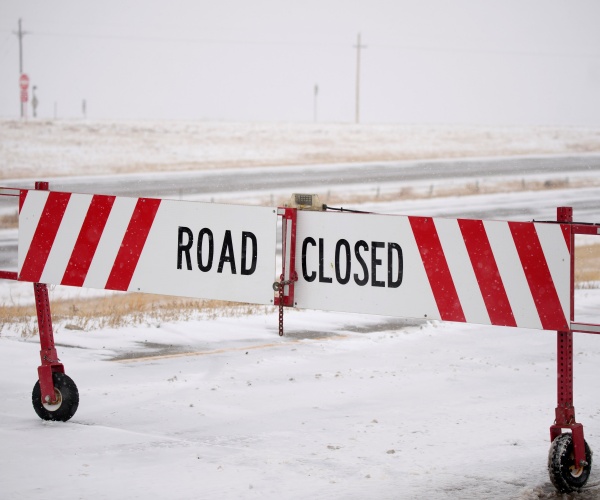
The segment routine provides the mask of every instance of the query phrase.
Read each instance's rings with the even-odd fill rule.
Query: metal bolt
[[[51,399],[49,395],[46,395],[45,398],[45,402],[48,403],[49,403]]]

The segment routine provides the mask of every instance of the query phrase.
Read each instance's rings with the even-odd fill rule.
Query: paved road
[[[520,177],[528,175],[558,175],[581,174],[600,175],[600,154],[562,156],[412,161],[359,164],[343,166],[311,166],[254,168],[230,170],[84,177],[50,179],[51,189],[72,192],[167,198],[223,193],[261,192],[268,194],[274,191],[286,191],[290,194],[308,187],[334,188],[348,185],[375,184],[384,188],[386,184],[425,182],[433,183],[456,178],[470,179],[490,177]],[[531,194],[523,203],[517,202],[514,195],[508,200],[500,200],[476,211],[471,206],[445,213],[442,207],[434,212],[422,215],[443,214],[450,217],[509,218],[514,215],[523,218],[524,204],[531,206],[526,213],[527,218],[538,218],[546,211],[535,208],[535,194]],[[5,233],[0,231],[0,269],[16,269],[17,256],[16,232]],[[598,193],[594,190],[582,190],[569,197],[569,204],[581,215],[598,212]],[[2,181],[4,187],[30,188],[34,185],[23,185],[23,181]],[[0,196],[0,207],[15,206],[15,200]],[[556,204],[565,204],[564,200],[557,200]],[[404,213],[411,213],[408,205]],[[497,203],[503,206],[499,212]],[[383,206],[378,211],[386,211]]]
[[[161,197],[231,192],[262,191],[266,193],[287,188],[291,191],[308,186],[322,186],[333,187],[343,185],[378,184],[424,181],[429,182],[458,178],[476,178],[492,176],[505,176],[510,177],[532,174],[600,173],[600,154],[586,155],[511,158],[407,161],[348,165],[342,168],[338,166],[325,166],[274,167],[266,168],[148,174],[135,174],[93,177],[59,178],[51,181],[51,189],[72,192]],[[25,187],[22,182],[1,181],[4,186]]]

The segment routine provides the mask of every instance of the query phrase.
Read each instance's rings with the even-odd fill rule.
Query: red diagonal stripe
[[[137,202],[126,232],[105,287],[106,289],[119,290],[127,290],[128,288],[156,214],[161,200],[157,199],[139,198]]]
[[[465,322],[465,317],[439,238],[433,219],[424,217],[411,217],[409,219],[428,279],[442,320]]]
[[[19,203],[18,211],[20,215],[20,213],[26,198],[28,191],[29,190],[20,190]]]
[[[62,280],[60,284],[74,286],[83,286],[87,274],[98,245],[115,199],[113,196],[94,195],[87,212]]]
[[[526,278],[536,306],[543,328],[547,330],[558,330],[565,331],[569,329],[552,277],[535,228],[533,223],[508,222],[524,271]]]
[[[458,222],[465,244],[490,320],[493,325],[504,326],[517,326],[505,288],[482,220],[475,220],[459,219]]]
[[[46,263],[71,195],[70,193],[50,192],[46,201],[35,231],[32,241],[25,258],[18,279],[22,281],[39,282]]]

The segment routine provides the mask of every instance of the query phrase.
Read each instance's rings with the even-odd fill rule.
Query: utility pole
[[[355,116],[355,123],[359,124],[360,120],[360,57],[361,49],[366,48],[366,45],[361,45],[361,35],[362,34],[358,33],[357,40],[357,44],[355,47],[357,50],[356,76],[356,93]]]
[[[314,92],[313,111],[313,121],[316,122],[317,122],[317,104],[318,90],[318,86],[316,83],[314,86]]]
[[[33,90],[32,101],[33,117],[36,118],[37,116],[37,107],[39,103],[38,99],[35,92],[36,92],[37,86],[34,85],[32,89]]]
[[[18,21],[18,31],[13,33],[17,35],[19,40],[19,76],[23,75],[23,53],[22,40],[25,34],[28,34],[22,30],[22,21],[20,18]],[[25,118],[25,108],[26,104],[20,99],[21,113],[21,118]]]

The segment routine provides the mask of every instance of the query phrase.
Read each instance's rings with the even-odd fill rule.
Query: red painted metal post
[[[38,325],[40,341],[40,352],[41,364],[38,368],[38,374],[40,385],[42,400],[47,403],[56,403],[56,399],[52,375],[55,372],[64,373],[64,367],[58,358],[54,342],[49,299],[47,285],[40,283],[33,283],[38,321]]]
[[[0,271],[0,279],[13,280],[15,280],[15,282],[18,278],[18,276],[16,272],[8,271]]]
[[[557,406],[555,410],[555,421],[550,430],[551,442],[566,430],[572,433],[575,463],[581,464],[585,463],[585,450],[583,425],[576,422],[573,400],[573,333],[569,331],[557,331]],[[575,257],[574,234],[571,229],[569,238],[570,264],[570,292],[571,312],[570,321],[574,321],[574,261]],[[573,223],[573,211],[571,207],[558,207],[557,212],[557,222]]]
[[[297,214],[297,209],[291,208],[286,208],[283,217],[282,239],[283,257],[283,272],[280,278],[286,282],[284,293],[284,306],[294,306],[294,295],[295,281],[297,281],[297,274],[295,268],[296,228]]]
[[[283,314],[284,306],[290,307],[294,306],[294,295],[295,283],[298,277],[295,266],[296,229],[297,217],[297,209],[293,208],[282,208],[278,210],[278,215],[282,216],[282,272],[280,276],[280,281],[275,283],[274,289],[277,292],[273,303],[279,307],[279,335],[283,336]]]
[[[38,326],[40,341],[40,350],[41,364],[38,368],[38,375],[40,386],[42,401],[46,403],[52,404],[57,402],[54,387],[52,374],[55,372],[64,373],[64,367],[58,358],[54,342],[49,298],[47,285],[42,283],[33,283],[38,322]],[[41,190],[47,190],[49,186],[48,182],[35,182],[35,188]]]
[[[276,290],[283,291],[282,300],[279,293],[275,297],[275,305],[283,304],[290,307],[294,305],[294,285],[298,278],[295,266],[295,253],[297,209],[293,208],[283,208],[279,210],[279,215],[282,216],[282,271],[280,278],[279,286]]]

